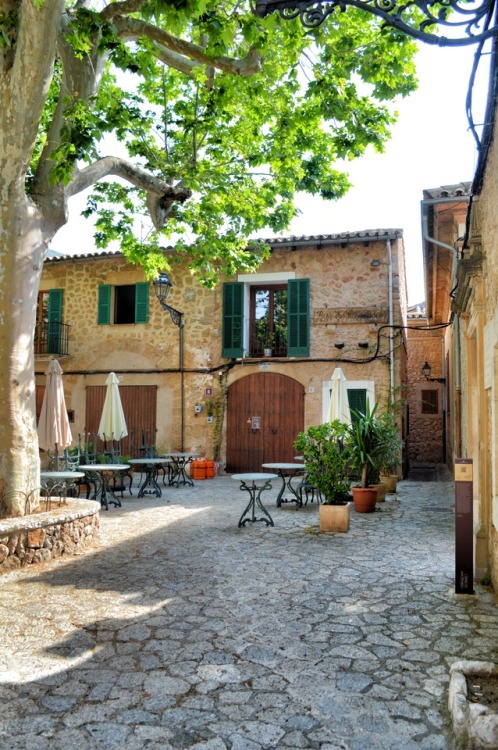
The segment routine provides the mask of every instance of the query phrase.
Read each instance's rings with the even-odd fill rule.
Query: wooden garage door
[[[128,431],[128,436],[121,441],[122,455],[134,455],[133,447],[139,447],[142,443],[142,432],[148,445],[155,445],[156,433],[157,386],[120,386],[119,389]],[[86,391],[86,402],[85,433],[96,434],[98,430],[106,393],[106,386],[87,386]]]
[[[295,454],[293,444],[298,434],[304,427],[304,387],[297,381],[284,375],[273,373],[257,373],[242,378],[231,385],[227,392],[227,472],[261,471],[261,465],[266,462],[292,462]],[[256,430],[254,426],[259,421],[260,428]]]

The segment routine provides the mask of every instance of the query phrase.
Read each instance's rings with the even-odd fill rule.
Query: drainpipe
[[[454,360],[455,410],[455,450],[457,456],[461,456],[462,452],[461,431],[461,353],[459,316],[454,316],[454,344],[455,356]],[[429,199],[421,201],[422,229],[422,235],[423,241],[430,242],[435,245],[451,251],[453,258],[451,288],[455,287],[456,273],[458,259],[456,245],[451,245],[429,236],[428,227],[427,207],[441,204],[470,202],[470,196],[460,196],[451,198]],[[446,402],[443,414],[443,435],[444,439],[443,450],[443,462],[446,462]],[[444,370],[445,364],[444,355],[442,359],[443,369],[443,378],[448,376]],[[446,387],[444,391],[446,400],[448,396]],[[426,290],[426,301],[427,299],[427,288]]]
[[[391,240],[387,238],[388,266],[388,290],[389,296],[388,300],[389,312],[389,328],[390,332],[389,345],[390,377],[390,400],[391,404],[394,404],[395,383],[395,358],[393,336],[393,278],[392,257]]]

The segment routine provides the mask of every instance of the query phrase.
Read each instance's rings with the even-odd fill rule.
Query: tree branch
[[[209,57],[203,48],[190,42],[174,37],[165,31],[138,19],[119,16],[113,20],[119,37],[136,41],[141,37],[145,37],[173,52],[183,56],[188,60],[194,60],[202,64],[213,67],[233,75],[250,76],[260,71],[262,62],[262,57],[255,48],[251,48],[246,57],[240,60],[223,56],[217,57]]]
[[[102,178],[112,175],[121,178],[147,193],[147,206],[156,230],[162,228],[171,212],[172,206],[176,203],[182,203],[190,197],[191,190],[180,184],[175,186],[120,158],[108,156],[100,159],[77,173],[71,182],[67,187],[66,192],[68,198],[90,187]]]
[[[127,15],[131,13],[138,12],[146,2],[146,0],[124,0],[121,2],[116,2],[108,5],[100,12],[100,16],[105,20],[109,20],[119,15]]]

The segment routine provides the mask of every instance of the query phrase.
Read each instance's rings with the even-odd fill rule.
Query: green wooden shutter
[[[147,282],[136,283],[135,296],[135,323],[148,323],[149,301],[149,283]]]
[[[222,356],[228,358],[238,358],[243,357],[243,318],[244,284],[241,282],[227,282],[223,284],[223,307],[222,330]]]
[[[47,343],[47,354],[61,354],[62,321],[62,315],[63,293],[63,289],[51,289],[48,295],[48,320]]]
[[[366,409],[367,397],[367,393],[366,389],[349,389],[348,387],[347,391],[350,410],[358,411],[358,412],[365,413]],[[357,416],[351,411],[351,418],[353,425],[357,420]]]
[[[97,321],[98,325],[109,325],[110,323],[111,285],[100,285],[98,288],[98,317]]]
[[[288,326],[288,357],[309,356],[310,352],[310,316],[309,312],[310,302],[310,286],[309,279],[297,279],[288,281],[288,308],[287,312]]]

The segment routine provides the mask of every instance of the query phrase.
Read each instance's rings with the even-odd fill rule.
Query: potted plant
[[[380,481],[386,484],[388,492],[396,492],[397,474],[397,470],[400,460],[403,443],[399,436],[398,428],[392,408],[380,415],[379,420],[381,424],[384,437],[384,454],[380,461]]]
[[[338,420],[332,422],[309,427],[305,432],[301,432],[294,444],[295,449],[303,458],[306,468],[306,474],[303,481],[319,490],[321,501],[319,508],[320,529],[326,531],[338,531],[345,532],[349,530],[350,492],[349,467],[349,454],[345,442],[348,427]]]
[[[364,413],[352,409],[352,423],[348,431],[347,443],[350,454],[351,467],[354,471],[358,472],[361,478],[359,486],[353,486],[352,490],[354,506],[357,512],[374,512],[377,499],[377,491],[372,485],[378,474],[379,462],[385,449],[384,437],[381,423],[376,415],[378,406],[377,402],[371,409],[368,400]]]

